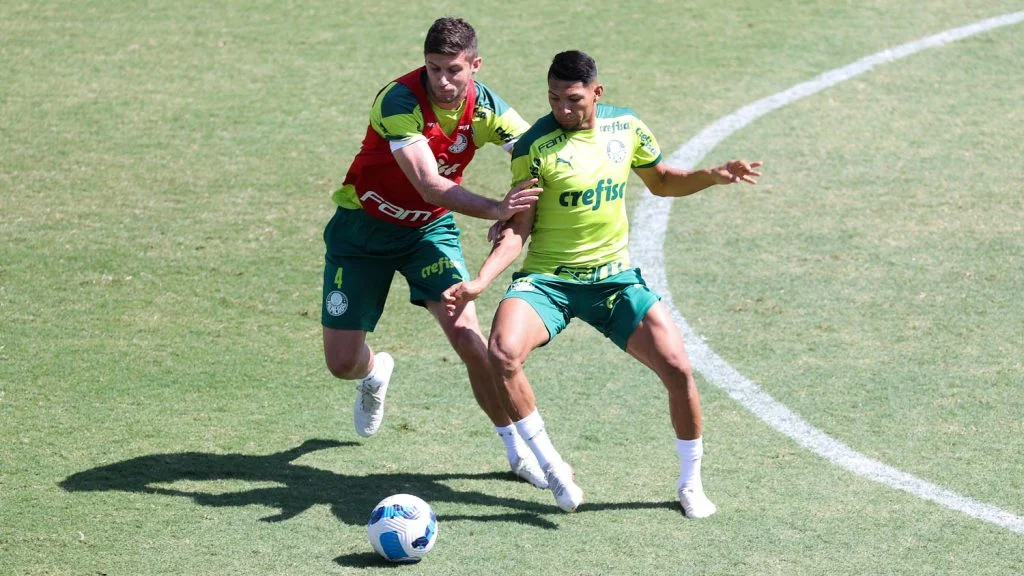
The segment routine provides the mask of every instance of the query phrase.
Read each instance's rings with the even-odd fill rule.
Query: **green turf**
[[[549,493],[510,480],[498,439],[474,403],[463,370],[426,312],[408,305],[406,284],[398,279],[373,343],[398,358],[384,429],[370,441],[357,438],[351,426],[352,385],[332,380],[323,365],[319,321],[323,226],[332,210],[328,199],[358,147],[372,97],[383,83],[419,63],[423,33],[437,15],[462,14],[478,28],[485,65],[479,76],[531,120],[546,112],[544,70],[555,51],[579,47],[597,56],[608,102],[637,109],[669,153],[709,123],[739,107],[879,50],[1022,7],[1017,2],[776,2],[620,4],[605,2],[514,7],[506,3],[259,3],[91,2],[11,3],[0,5],[0,470],[0,574],[285,574],[394,573],[371,554],[363,526],[373,504],[394,491],[410,491],[433,503],[440,517],[439,543],[423,563],[398,569],[415,574],[1023,574],[1022,536],[855,476],[796,446],[701,379],[707,441],[705,484],[722,512],[706,522],[687,522],[673,504],[677,468],[663,392],[654,377],[587,327],[574,324],[528,366],[554,442],[575,466],[588,503],[574,516],[558,512]],[[861,452],[951,490],[1024,515],[1020,385],[1024,378],[1021,170],[1022,29],[1019,25],[909,57],[771,114],[725,141],[706,162],[738,155],[767,161],[758,189],[712,191],[674,205],[666,259],[674,302],[721,356],[811,423]],[[507,157],[491,148],[475,159],[466,185],[496,195],[507,187]],[[485,223],[461,217],[471,267],[485,257]],[[481,299],[481,318],[491,317],[501,282]]]
[[[797,411],[860,450],[966,494],[1018,511],[1024,504],[1024,463],[1012,438],[1021,437],[1024,402],[1019,392],[1024,378],[1024,307],[1017,295],[1024,282],[1022,171],[1014,165],[1024,152],[1024,141],[1007,128],[1024,120],[1019,103],[1024,96],[1024,71],[1005,67],[1024,56],[1018,30],[1004,30],[907,59],[771,115],[715,152],[715,157],[761,147],[772,170],[763,190],[753,194],[718,193],[678,205],[670,245],[686,245],[687,251],[669,251],[675,285],[697,327],[729,361]],[[729,289],[714,289],[730,276]],[[738,268],[723,268],[724,259]]]

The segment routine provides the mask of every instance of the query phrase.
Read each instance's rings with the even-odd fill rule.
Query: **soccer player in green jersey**
[[[394,274],[401,273],[409,282],[411,303],[426,307],[439,323],[448,340],[466,366],[475,398],[497,429],[513,472],[538,487],[548,486],[531,450],[523,443],[502,404],[488,364],[487,347],[473,305],[458,306],[450,315],[441,300],[442,291],[468,276],[452,211],[500,221],[532,206],[539,192],[532,178],[512,188],[501,201],[474,194],[460,185],[462,174],[478,148],[490,142],[511,151],[513,143],[530,126],[493,91],[473,78],[481,65],[474,28],[460,18],[440,18],[433,23],[424,42],[425,65],[390,82],[376,96],[360,152],[352,162],[342,186],[332,197],[338,208],[323,232],[326,246],[322,309],[323,343],[327,366],[334,377],[358,381],[353,416],[357,434],[367,437],[377,432],[382,422],[385,398],[395,361],[386,351],[375,355],[366,342],[367,333],[373,331],[381,315]]]
[[[575,317],[581,318],[656,373],[668,391],[669,410],[680,460],[679,499],[687,518],[709,517],[717,509],[704,493],[700,471],[703,452],[700,400],[683,340],[661,298],[647,287],[638,269],[631,266],[628,253],[628,222],[624,196],[629,172],[636,172],[655,196],[686,196],[716,184],[755,183],[760,162],[732,161],[712,169],[688,171],[667,167],[653,134],[632,110],[597,103],[605,88],[597,81],[597,65],[590,56],[575,50],[555,55],[548,73],[548,98],[552,113],[538,120],[517,142],[512,153],[513,181],[534,177],[544,191],[535,206],[516,215],[500,229],[492,251],[481,268],[478,277],[449,288],[443,296],[452,311],[474,299],[518,257],[529,237],[529,246],[522,270],[516,273],[493,319],[488,356],[503,400],[515,426],[538,459],[559,507],[572,512],[583,500],[583,491],[575,484],[573,471],[553,446],[536,407],[534,392],[522,369],[530,351],[551,341]]]

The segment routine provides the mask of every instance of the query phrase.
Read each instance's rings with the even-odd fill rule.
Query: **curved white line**
[[[674,306],[666,277],[662,250],[672,199],[654,197],[649,192],[644,194],[634,216],[635,221],[643,223],[631,240],[630,249],[636,264],[642,268],[645,278],[662,296],[684,336],[695,369],[760,419],[806,448],[853,473],[1019,533],[1024,533],[1024,517],[956,493],[920,479],[857,452],[812,426],[734,369],[704,343]],[[907,43],[863,58],[849,65],[829,71],[813,79],[743,107],[708,126],[666,160],[670,165],[690,169],[723,140],[756,119],[776,109],[866,72],[878,65],[895,61],[929,48],[938,47],[973,35],[1024,21],[1023,11],[1003,15]]]

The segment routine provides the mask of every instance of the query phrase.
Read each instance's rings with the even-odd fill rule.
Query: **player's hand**
[[[456,309],[461,307],[475,299],[486,289],[486,285],[479,281],[479,279],[461,282],[450,287],[442,293],[442,298],[449,316],[454,316]]]
[[[502,221],[507,220],[517,213],[527,210],[537,202],[542,189],[533,186],[538,182],[537,177],[517,183],[511,188],[498,206],[498,212],[496,220]]]
[[[761,176],[761,172],[754,170],[764,164],[760,161],[748,162],[741,160],[734,160],[715,168],[711,172],[717,184],[725,184],[736,183],[742,181],[751,184],[757,184],[756,178]]]

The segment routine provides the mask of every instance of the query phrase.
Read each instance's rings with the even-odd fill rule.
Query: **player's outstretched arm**
[[[453,285],[441,295],[449,314],[453,314],[456,308],[476,298],[483,293],[493,280],[505,270],[521,253],[533,226],[535,214],[535,206],[518,213],[503,225],[496,238],[491,252],[485,260],[476,278]]]
[[[663,161],[654,167],[634,169],[647,187],[654,195],[674,197],[690,195],[713,185],[743,182],[756,185],[756,178],[761,176],[761,172],[755,170],[763,164],[761,161],[748,162],[741,160],[734,160],[717,167],[701,170],[689,171],[668,167]]]
[[[396,161],[406,176],[423,198],[429,203],[478,218],[493,220],[504,220],[527,209],[535,203],[541,190],[533,186],[536,180],[522,182],[511,188],[502,200],[496,200],[478,195],[438,174],[437,162],[425,140],[420,140],[393,151]]]

